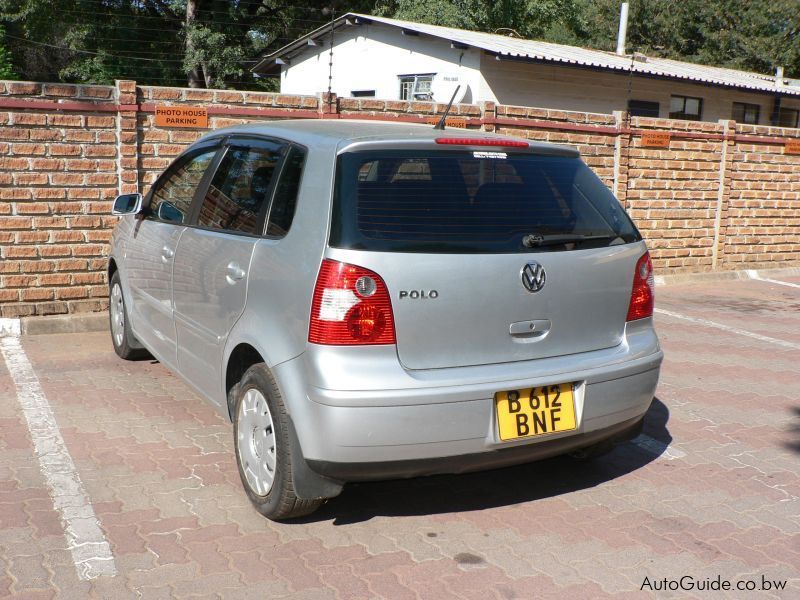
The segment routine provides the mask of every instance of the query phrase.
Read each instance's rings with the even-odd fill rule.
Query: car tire
[[[123,294],[119,272],[117,271],[112,275],[109,285],[109,316],[111,337],[115,352],[120,357],[126,360],[134,360],[148,357],[149,353],[142,346],[135,337],[132,332],[129,321],[125,299]]]
[[[305,516],[315,511],[322,503],[321,499],[304,500],[298,497],[295,491],[292,473],[292,461],[303,460],[302,456],[293,455],[289,435],[289,418],[277,383],[266,365],[260,363],[249,368],[234,389],[234,441],[237,464],[242,483],[253,506],[263,515],[272,520],[283,520]]]

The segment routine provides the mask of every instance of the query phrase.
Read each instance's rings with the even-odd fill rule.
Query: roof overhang
[[[335,19],[331,22],[314,30],[302,37],[264,56],[256,62],[250,71],[263,75],[279,75],[283,65],[291,64],[291,59],[311,47],[322,45],[320,41],[343,27],[358,26],[365,23],[371,22],[367,16],[348,13]]]
[[[774,76],[640,55],[618,55],[612,52],[509,37],[354,13],[347,13],[285,46],[265,56],[252,68],[253,72],[266,75],[279,74],[282,65],[291,64],[291,60],[312,45],[320,45],[322,39],[344,27],[378,24],[396,28],[407,34],[426,35],[447,41],[454,48],[475,48],[503,60],[551,64],[600,71],[685,82],[773,95],[800,96],[800,86],[790,79],[779,80]]]

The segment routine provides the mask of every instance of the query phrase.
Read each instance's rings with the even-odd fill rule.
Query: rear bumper
[[[438,458],[376,462],[343,463],[320,460],[308,460],[308,465],[316,473],[331,479],[350,482],[359,481],[398,479],[441,474],[457,474],[506,467],[541,460],[576,450],[605,441],[620,443],[634,438],[641,433],[644,415],[603,429],[562,438],[542,441],[537,443],[470,454]]]
[[[277,366],[274,370],[296,429],[303,456],[313,470],[339,480],[383,479],[488,468],[543,458],[586,446],[634,427],[640,421],[652,402],[663,356],[651,326],[642,329],[638,348],[629,347],[625,359],[608,364],[572,362],[585,368],[542,371],[540,361],[514,366],[514,376],[501,372],[486,377],[490,370],[482,368],[463,370],[461,381],[453,381],[453,373],[408,373],[404,387],[395,374],[361,373],[361,380],[372,383],[372,389],[331,390],[313,385],[316,375],[309,371],[308,360],[302,356]],[[499,391],[568,382],[575,385],[576,430],[503,443],[497,433],[494,394]],[[333,363],[327,365],[329,370],[341,369],[346,365]],[[470,378],[468,372],[479,372],[480,378]],[[381,390],[376,388],[390,380],[392,384]]]

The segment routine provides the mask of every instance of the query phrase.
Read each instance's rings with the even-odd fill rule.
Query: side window
[[[201,207],[197,225],[202,227],[251,234],[260,234],[259,226],[259,218],[268,201],[274,175],[286,147],[276,143],[272,144],[261,143],[256,147],[247,148],[231,147],[226,153],[209,187]]]
[[[632,99],[628,101],[628,111],[631,116],[653,117],[658,119],[660,112],[660,106],[659,102],[636,100]]]
[[[400,100],[432,100],[432,83],[434,74],[417,74],[415,75],[404,75],[398,76],[400,87],[399,96]]]
[[[732,119],[740,123],[753,124],[758,124],[760,113],[760,105],[747,103],[733,102]]]
[[[671,95],[669,118],[674,119],[694,120],[697,121],[701,120],[703,102],[701,98]]]
[[[169,169],[155,184],[150,203],[150,216],[160,220],[179,224],[186,221],[192,200],[197,188],[201,181],[206,170],[212,161],[219,148],[214,147],[201,152],[181,161]]]
[[[292,147],[277,184],[266,233],[270,236],[283,237],[288,233],[294,216],[305,159],[305,151],[297,147]]]

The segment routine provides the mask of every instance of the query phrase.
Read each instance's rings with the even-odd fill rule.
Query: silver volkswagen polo
[[[435,130],[429,126],[355,121],[287,121],[218,130],[193,143],[155,182],[145,197],[128,195],[117,198],[113,212],[123,216],[113,234],[109,265],[111,333],[116,353],[127,360],[149,352],[233,421],[236,456],[243,485],[255,508],[273,520],[309,514],[350,481],[399,478],[501,467],[562,454],[593,457],[638,434],[653,397],[663,356],[653,326],[654,278],[645,242],[616,199],[573,149],[479,132]]]

